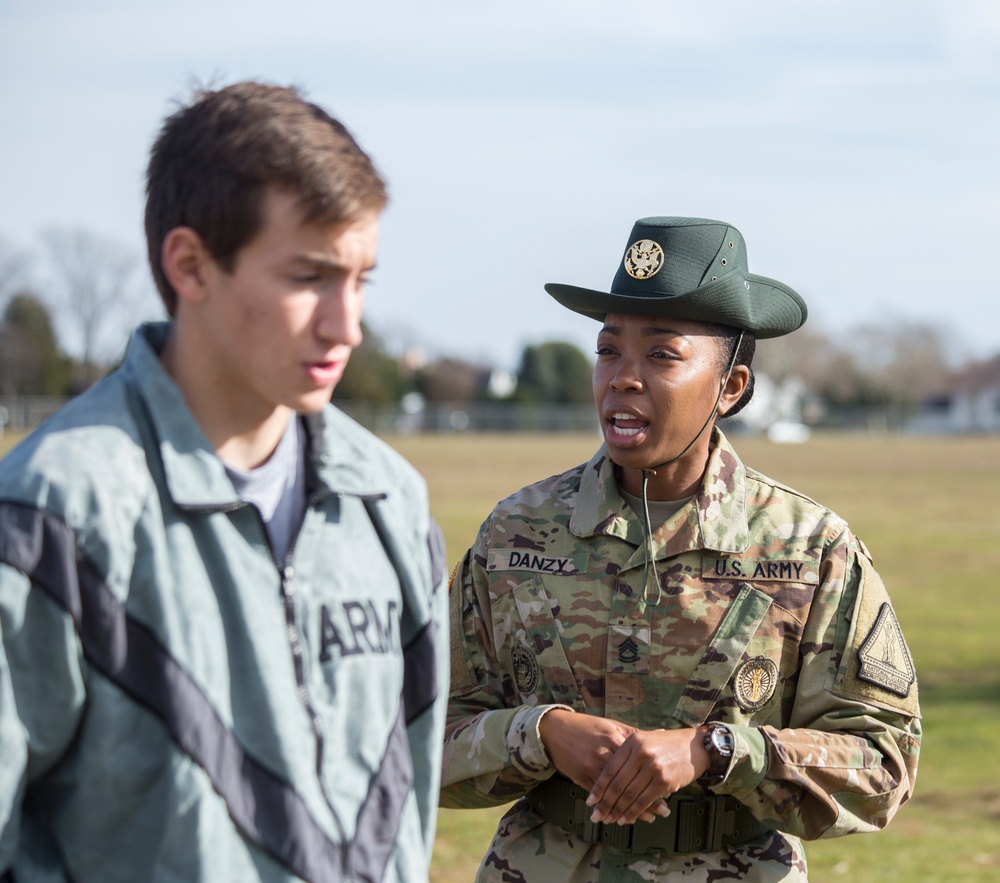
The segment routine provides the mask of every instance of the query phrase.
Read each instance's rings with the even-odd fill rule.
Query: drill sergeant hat
[[[738,229],[724,222],[698,218],[650,217],[637,220],[609,292],[556,283],[545,284],[545,290],[561,305],[602,322],[607,313],[664,316],[726,325],[752,332],[759,338],[771,338],[787,334],[802,326],[807,316],[806,304],[794,290],[780,282],[748,272],[745,242]]]

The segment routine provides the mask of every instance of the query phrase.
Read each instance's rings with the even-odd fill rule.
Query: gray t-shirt
[[[243,470],[224,464],[228,475],[241,499],[255,506],[261,515],[276,561],[283,562],[287,556],[292,539],[305,510],[306,500],[305,474],[306,436],[299,419],[293,416],[272,455],[261,465],[251,470]]]
[[[684,499],[673,501],[665,501],[647,500],[650,520],[650,530],[655,531],[692,499],[691,495]],[[619,492],[639,519],[643,520],[642,498],[626,492],[619,486]]]

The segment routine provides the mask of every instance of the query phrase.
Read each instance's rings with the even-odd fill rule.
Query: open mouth
[[[323,384],[337,380],[339,378],[341,367],[340,363],[333,361],[320,361],[307,364],[307,370],[311,378],[316,382]]]
[[[633,414],[625,412],[617,412],[610,415],[607,419],[609,430],[617,436],[623,438],[631,438],[636,436],[649,425],[648,421],[642,419]]]

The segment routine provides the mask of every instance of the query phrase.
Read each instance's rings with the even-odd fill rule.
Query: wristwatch
[[[734,738],[732,733],[726,725],[718,723],[711,723],[705,735],[703,744],[710,757],[710,765],[708,770],[701,776],[700,781],[704,784],[712,785],[721,782],[727,771],[734,752]]]

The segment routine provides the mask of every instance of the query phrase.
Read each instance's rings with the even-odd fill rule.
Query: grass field
[[[1000,438],[918,439],[888,437],[832,436],[816,438],[802,446],[775,446],[758,439],[735,439],[743,459],[763,472],[822,501],[843,515],[870,548],[889,590],[918,667],[925,735],[915,796],[884,833],[809,844],[810,879],[886,883],[890,881],[1000,881],[1000,476]],[[599,441],[596,436],[413,436],[388,439],[428,478],[433,511],[444,531],[452,563],[464,551],[496,501],[522,485],[564,469],[589,457]],[[490,839],[499,811],[441,811],[432,877],[435,883],[467,883]],[[0,437],[0,454],[10,439]]]
[[[917,665],[924,722],[924,740],[915,797],[883,833],[808,844],[811,880],[892,881],[963,881],[1000,880],[1000,466],[1000,439],[917,439],[890,437],[828,436],[800,446],[775,446],[761,439],[736,438],[736,445],[747,464],[824,502],[845,517],[870,548],[892,597]],[[477,528],[497,500],[521,486],[588,458],[598,443],[597,437],[534,436],[414,437],[389,439],[427,477],[434,512],[445,533],[452,562],[472,543]],[[441,810],[432,879],[438,883],[470,881],[492,834],[499,812]]]

